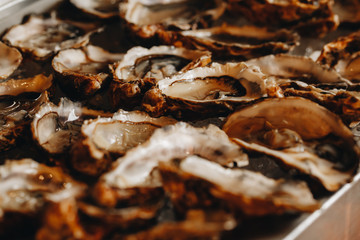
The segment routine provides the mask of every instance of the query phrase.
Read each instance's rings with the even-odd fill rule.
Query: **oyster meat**
[[[247,157],[238,146],[230,141],[225,133],[213,125],[211,125],[207,128],[196,128],[181,122],[156,130],[149,140],[142,144],[130,150],[122,157],[116,160],[111,170],[103,175],[97,184],[95,197],[100,204],[107,206],[114,206],[119,201],[125,198],[133,198],[133,202],[141,200],[141,194],[146,194],[162,187],[162,183],[160,177],[156,170],[160,161],[169,161],[175,158],[183,158],[187,156],[196,155],[202,156],[219,163],[223,165],[232,165],[235,161],[238,166],[246,165],[248,161]],[[136,191],[138,195],[133,195]]]
[[[204,1],[198,0],[194,1],[184,0],[151,1],[147,0],[128,0],[120,3],[120,16],[130,23],[139,28],[148,25],[163,24],[165,28],[171,28],[171,27],[183,30],[187,30],[197,28],[201,26],[204,27],[208,26],[209,22],[216,20],[223,14],[226,8],[226,2],[219,0]]]
[[[119,54],[111,53],[99,47],[89,45],[80,49],[67,49],[59,52],[52,60],[52,64],[60,84],[65,91],[71,93],[79,98],[91,95],[100,89],[107,78],[108,78],[109,74],[108,64],[111,64],[123,58],[123,54]]]
[[[143,112],[137,111],[127,112],[123,110],[120,110],[114,114],[112,118],[99,118],[91,120],[87,120],[82,124],[81,131],[81,135],[79,140],[72,148],[72,164],[75,169],[81,172],[91,175],[98,175],[108,168],[113,160],[113,159],[124,154],[130,149],[146,141],[153,133],[156,129],[168,125],[175,124],[176,120],[167,117],[153,118]]]
[[[187,48],[193,48],[211,51],[216,56],[220,58],[230,57],[231,58],[237,57],[245,59],[248,59],[269,54],[280,53],[291,51],[298,43],[299,37],[297,34],[284,29],[276,31],[271,31],[266,28],[262,28],[254,26],[240,26],[242,27],[224,24],[223,25],[210,28],[177,32],[164,31],[159,33],[160,38],[167,44],[172,44],[176,46],[183,46]]]
[[[286,165],[299,170],[299,171],[319,180],[326,189],[330,191],[335,191],[352,178],[359,159],[359,148],[355,143],[352,132],[344,125],[339,117],[328,110],[313,102],[302,98],[292,97],[278,99],[268,99],[245,108],[238,111],[229,116],[222,129],[237,143],[244,148],[271,156]]]
[[[172,201],[177,209],[183,212],[184,208],[208,208],[218,204],[234,211],[240,211],[247,215],[255,215],[278,214],[287,211],[313,211],[317,209],[319,205],[304,182],[288,181],[283,179],[275,180],[258,173],[243,169],[229,169],[219,164],[197,156],[190,156],[182,160],[177,160],[160,163],[160,171],[163,181],[165,191],[169,192]]]
[[[5,162],[5,164],[0,166],[0,184],[1,188],[0,211],[0,217],[1,221],[5,212],[15,212],[25,214],[35,214],[44,207],[45,202],[60,202],[69,198],[77,198],[84,195],[85,185],[73,180],[70,176],[66,174],[58,167],[50,167],[39,163],[31,159],[24,159],[20,160],[9,160]]]
[[[243,104],[247,104],[259,98],[271,96],[281,97],[282,94],[275,82],[271,79],[267,78],[257,67],[249,66],[242,62],[238,63],[228,63],[224,64],[214,63],[207,67],[200,67],[172,77],[164,79],[158,82],[156,87],[150,90],[145,94],[142,105],[145,110],[155,116],[159,116],[170,112],[175,113],[181,117],[189,112],[193,113],[219,114],[233,110],[237,106]]]
[[[13,26],[3,37],[3,41],[8,43],[13,46],[19,48],[23,51],[31,54],[38,59],[45,59],[62,49],[65,49],[73,47],[78,47],[84,45],[88,42],[89,38],[85,35],[81,29],[57,19],[54,15],[48,18],[32,15],[25,23]]]
[[[205,66],[211,61],[211,54],[206,51],[188,50],[184,48],[177,48],[170,46],[156,46],[149,49],[141,47],[135,47],[129,50],[124,57],[123,60],[116,63],[112,66],[113,77],[114,79],[111,84],[111,90],[112,102],[115,107],[119,107],[120,106],[128,108],[132,106],[139,105],[145,92],[157,83],[158,81],[176,74],[181,73],[193,68]]]
[[[77,140],[80,132],[82,122],[88,118],[95,118],[102,115],[107,116],[105,113],[81,107],[81,103],[75,103],[62,97],[58,106],[50,102],[41,106],[38,112],[36,113],[31,125],[32,134],[35,141],[46,151],[51,154],[58,154],[65,153],[68,148]]]

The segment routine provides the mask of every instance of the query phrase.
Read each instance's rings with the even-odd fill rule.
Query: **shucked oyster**
[[[178,48],[167,46],[155,46],[149,49],[141,47],[135,47],[129,50],[121,61],[114,64],[112,68],[114,79],[111,84],[111,90],[112,102],[115,107],[129,107],[140,104],[140,103],[145,92],[157,83],[158,81],[176,74],[185,72],[190,69],[205,66],[211,61],[211,57],[210,53],[206,51],[188,50],[184,48]]]
[[[332,42],[328,43],[324,46],[320,55],[316,61],[320,63],[334,69],[340,73],[344,77],[354,82],[360,82],[359,66],[360,58],[359,59],[360,51],[360,30],[349,35],[340,37]]]
[[[332,7],[333,1],[331,0],[310,1],[292,0],[268,0],[264,1],[260,0],[230,0],[229,9],[234,12],[243,14],[249,19],[254,22],[265,24],[269,26],[275,25],[285,27],[293,27],[304,34],[309,35],[320,36],[336,29],[338,25],[338,18],[332,11]]]
[[[287,52],[294,48],[298,43],[298,35],[284,29],[277,31],[270,31],[267,29],[254,26],[244,26],[240,27],[223,24],[222,26],[196,30],[191,30],[179,32],[171,32],[169,31],[159,32],[160,39],[168,44],[173,44],[177,46],[183,46],[189,48],[193,48],[210,51],[215,55],[222,58],[227,57],[238,57],[248,59],[269,54]]]
[[[162,183],[157,171],[158,164],[162,161],[169,161],[173,159],[182,158],[193,155],[198,155],[223,165],[232,165],[234,161],[239,166],[246,165],[248,161],[247,157],[236,144],[230,142],[226,134],[217,127],[211,125],[207,128],[195,128],[185,123],[182,122],[162,128],[155,131],[148,141],[130,150],[122,157],[116,160],[111,170],[103,175],[100,179],[96,188],[95,197],[100,204],[107,206],[115,206],[118,201],[129,200],[139,202],[157,196],[151,192],[156,192],[161,191]]]
[[[72,145],[77,140],[80,130],[82,122],[88,118],[95,118],[99,116],[106,116],[105,113],[87,109],[88,108],[82,108],[80,104],[72,102],[70,100],[62,98],[58,106],[57,106],[50,102],[42,106],[36,114],[32,122],[31,127],[34,140],[44,149],[51,154],[58,154],[62,153]]]
[[[150,0],[128,0],[120,3],[120,15],[128,22],[138,27],[149,25],[162,24],[167,28],[174,27],[178,29],[185,30],[197,28],[200,26],[207,27],[208,23],[217,19],[222,15],[226,7],[226,3],[220,0],[203,1],[199,0],[194,1],[184,0],[148,1]]]
[[[102,85],[109,75],[108,65],[123,58],[123,54],[116,54],[108,52],[99,47],[89,45],[81,49],[69,49],[61,51],[53,58],[52,65],[57,75],[60,84],[64,90],[64,91],[69,92],[78,97],[83,97],[91,95],[101,88]]]
[[[77,182],[63,172],[60,168],[47,166],[39,163],[31,159],[25,159],[21,160],[7,160],[4,165],[0,166],[0,186],[1,191],[0,206],[0,219],[1,221],[5,212],[13,212],[27,214],[35,214],[43,207],[46,202],[59,202],[68,198],[76,198],[82,196],[84,193],[85,187],[82,183]]]
[[[313,102],[302,98],[291,97],[279,99],[268,99],[238,111],[229,116],[222,129],[241,146],[247,149],[265,154],[273,157],[290,167],[294,168],[319,180],[328,191],[335,191],[351,179],[358,162],[360,152],[354,141],[352,132],[341,122],[340,118],[328,110]]]
[[[65,23],[53,16],[49,18],[45,18],[33,15],[24,23],[13,27],[3,36],[3,41],[7,42],[13,46],[20,48],[24,52],[31,53],[35,58],[44,59],[48,57],[59,50],[74,47],[78,47],[86,44],[88,40],[88,36],[80,37],[83,33],[82,30],[72,25]]]
[[[123,0],[100,0],[102,1],[96,0],[70,0],[71,3],[81,10],[92,15],[96,16],[100,18],[110,18],[119,15],[119,3]]]
[[[158,116],[168,112],[176,113],[181,117],[189,112],[213,114],[219,114],[233,110],[235,106],[248,103],[260,98],[270,96],[277,96],[281,97],[281,93],[273,80],[265,76],[257,67],[249,66],[244,63],[228,63],[224,64],[214,63],[208,67],[201,67],[188,71],[183,74],[176,75],[170,78],[166,78],[158,82],[157,86],[146,93],[142,105],[145,110],[155,116]]]
[[[276,55],[270,55],[262,57],[249,60],[246,63],[249,65],[253,65],[259,67],[261,72],[268,76],[274,76],[278,78],[277,82],[282,79],[282,80],[286,80],[290,79],[304,82],[308,84],[351,84],[350,82],[343,78],[335,71],[327,68],[317,63],[310,58],[301,56],[296,56],[284,54],[278,54]]]
[[[72,147],[72,164],[75,169],[81,172],[91,175],[98,175],[108,168],[114,157],[122,155],[130,149],[146,141],[153,133],[155,129],[168,125],[175,124],[176,120],[167,117],[153,118],[145,113],[139,111],[127,112],[123,110],[119,110],[110,118],[99,118],[92,120],[86,120],[82,126],[80,140]]]
[[[177,160],[160,163],[160,171],[163,181],[164,189],[170,193],[171,199],[180,212],[188,208],[207,208],[219,205],[236,211],[240,211],[248,215],[262,215],[280,213],[291,210],[302,211],[315,211],[318,207],[318,203],[314,199],[309,189],[304,182],[300,182],[270,179],[258,173],[243,169],[230,169],[197,156],[191,156],[181,160]]]

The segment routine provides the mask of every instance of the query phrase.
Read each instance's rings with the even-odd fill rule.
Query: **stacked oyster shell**
[[[31,16],[5,32],[0,43],[0,118],[1,122],[0,147],[0,238],[34,237],[38,239],[190,239],[211,239],[229,236],[242,238],[240,228],[245,221],[268,215],[289,215],[318,210],[325,198],[352,180],[357,171],[360,154],[360,63],[359,33],[346,28],[350,21],[341,14],[351,1],[299,1],[195,0],[149,0],[85,1],[72,0],[62,2],[49,14]],[[27,223],[31,228],[24,232],[14,231],[19,223]]]

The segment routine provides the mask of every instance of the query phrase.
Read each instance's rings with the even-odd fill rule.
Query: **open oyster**
[[[215,162],[212,162],[197,156],[191,156],[181,160],[177,160],[160,163],[160,172],[163,180],[164,188],[169,194],[174,205],[181,213],[184,209],[191,208],[208,208],[219,204],[233,210],[242,212],[248,215],[256,215],[277,214],[292,210],[299,211],[315,211],[318,207],[318,203],[313,197],[307,185],[303,182],[276,180],[268,178],[259,173],[243,169],[229,169],[222,166]]]
[[[345,36],[340,37],[332,42],[326,44],[323,48],[320,55],[316,61],[320,63],[334,69],[340,73],[344,77],[354,82],[359,83],[360,81],[359,67],[360,57],[360,31],[358,31]]]
[[[167,117],[153,118],[145,113],[139,111],[127,112],[123,110],[120,110],[114,114],[112,118],[99,118],[92,120],[86,120],[82,126],[80,140],[72,147],[72,164],[75,169],[81,172],[91,175],[98,175],[109,167],[113,159],[122,155],[130,149],[146,141],[153,133],[156,129],[168,125],[175,124],[176,120]]]
[[[171,28],[171,27],[183,30],[187,30],[197,28],[200,26],[204,27],[208,26],[209,22],[216,20],[222,15],[226,8],[226,3],[220,0],[203,1],[199,0],[194,1],[184,0],[151,1],[147,0],[128,0],[120,3],[120,15],[128,22],[140,28],[147,25],[163,24],[167,28]]]
[[[260,98],[270,96],[277,96],[281,97],[281,93],[278,88],[273,79],[267,78],[257,67],[249,66],[242,62],[240,63],[228,63],[224,64],[214,63],[208,67],[200,67],[172,77],[159,81],[156,87],[150,90],[145,94],[142,105],[145,110],[155,116],[159,116],[170,112],[175,113],[180,117],[190,112],[194,113],[219,114],[233,110],[237,105],[246,104]]]
[[[1,188],[0,209],[0,217],[1,221],[5,212],[15,212],[25,214],[35,214],[43,207],[46,202],[59,202],[68,198],[76,198],[82,196],[86,186],[74,180],[68,175],[63,172],[60,168],[47,166],[39,163],[31,159],[23,159],[21,160],[7,160],[4,165],[0,166],[0,184]]]
[[[25,97],[17,99],[10,98],[1,100],[0,103],[0,123],[1,121],[0,130],[0,150],[3,151],[8,149],[15,144],[17,139],[25,129],[31,121],[36,112],[38,111],[40,106],[48,101],[48,97],[47,92],[45,92],[32,98],[30,97],[27,98]]]
[[[249,150],[254,151],[268,155],[288,166],[299,170],[299,171],[319,180],[328,191],[335,191],[352,178],[358,162],[360,152],[354,141],[352,132],[344,125],[339,117],[328,110],[313,102],[302,98],[292,97],[279,99],[268,99],[238,111],[229,116],[222,129],[241,146]]]
[[[235,161],[238,166],[246,165],[248,161],[247,157],[238,146],[230,141],[225,133],[213,125],[211,125],[207,128],[195,128],[182,122],[156,130],[148,141],[130,150],[122,157],[116,160],[111,170],[103,175],[98,182],[94,196],[100,204],[107,206],[115,206],[118,201],[127,200],[135,201],[139,202],[155,196],[152,192],[161,190],[162,182],[156,170],[160,161],[169,161],[175,158],[183,158],[187,156],[196,155],[202,156],[219,163],[223,165],[232,165]]]
[[[292,0],[267,0],[263,1],[259,0],[231,0],[228,9],[233,12],[242,14],[253,22],[265,24],[269,26],[275,25],[285,27],[293,27],[304,34],[309,35],[321,36],[336,29],[339,23],[338,17],[332,12],[333,1],[331,0],[310,1]]]
[[[319,64],[308,57],[298,56],[283,54],[278,54],[276,55],[270,55],[262,57],[249,60],[246,63],[249,65],[259,66],[261,72],[269,76],[274,76],[279,79],[287,80],[288,79],[300,81],[304,82],[308,84],[320,84],[324,83],[335,84],[339,83],[348,84],[352,84],[345,79],[335,71],[327,68]]]
[[[123,54],[110,53],[99,47],[89,45],[81,49],[67,49],[59,52],[52,60],[52,65],[57,75],[58,81],[64,90],[64,91],[69,92],[78,97],[85,97],[93,94],[100,89],[106,79],[108,78],[109,74],[108,64],[111,64],[123,58]]]
[[[287,30],[270,31],[267,29],[254,26],[243,26],[241,27],[224,24],[221,26],[203,29],[174,32],[165,31],[159,33],[160,38],[167,44],[173,44],[177,46],[183,46],[187,48],[193,48],[211,51],[215,56],[223,58],[228,57],[232,58],[237,57],[248,59],[265,55],[270,54],[287,52],[293,49],[298,43],[299,38],[298,35]]]
[[[78,8],[84,12],[95,16],[101,18],[110,18],[119,15],[119,3],[123,0],[101,0],[103,1],[95,0],[70,0],[71,3]]]
[[[102,115],[107,116],[105,113],[84,108],[83,109],[79,103],[75,103],[67,99],[62,98],[58,106],[57,106],[50,102],[41,106],[39,110],[32,121],[31,128],[34,140],[44,149],[51,154],[57,154],[64,153],[78,138],[82,122],[87,118],[95,118]]]
[[[129,50],[124,57],[123,60],[116,63],[112,66],[113,76],[114,79],[111,84],[111,90],[112,102],[115,107],[126,107],[128,108],[140,104],[144,93],[158,82],[158,81],[176,74],[181,73],[193,68],[205,66],[211,61],[211,57],[210,53],[206,51],[188,50],[184,48],[177,48],[170,46],[156,46],[149,49],[141,47],[135,47]]]
[[[48,18],[32,15],[25,23],[12,27],[3,37],[3,41],[7,42],[13,46],[19,48],[23,51],[31,54],[38,59],[45,59],[54,53],[62,49],[65,49],[73,47],[78,47],[86,44],[88,40],[88,36],[85,36],[81,29],[57,19],[54,15]]]

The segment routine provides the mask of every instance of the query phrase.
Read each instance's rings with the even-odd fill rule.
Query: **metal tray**
[[[311,214],[302,214],[295,216],[270,217],[259,220],[251,220],[241,232],[241,239],[262,239],[266,240],[270,239],[299,240],[324,239],[330,240],[333,239],[341,239],[345,240],[360,239],[360,172],[354,178],[352,182],[345,185],[338,191],[328,198],[323,200],[322,207],[318,210]],[[33,13],[43,13],[52,9],[59,4],[62,0],[0,0],[0,32],[4,32],[8,28],[13,25],[21,22],[24,16]]]

